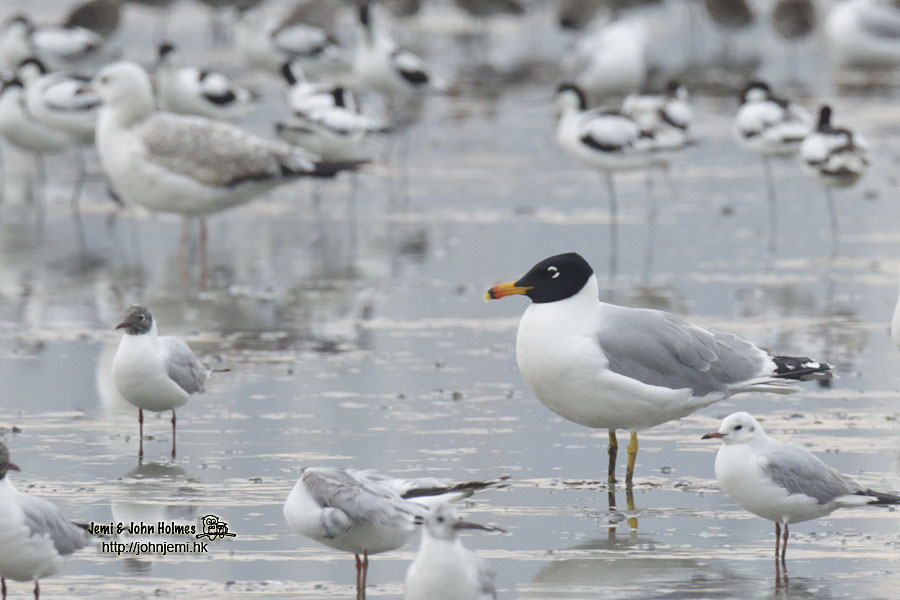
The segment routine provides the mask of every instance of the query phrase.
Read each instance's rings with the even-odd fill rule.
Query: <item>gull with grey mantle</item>
[[[330,177],[343,170],[356,168],[365,161],[321,162],[308,152],[280,141],[259,138],[233,125],[198,116],[179,115],[155,110],[150,77],[140,66],[125,61],[106,66],[91,82],[103,102],[97,126],[96,145],[103,169],[117,194],[126,202],[137,204],[152,210],[201,217],[247,202],[265,192],[301,177]]]
[[[172,439],[171,456],[176,457],[176,418],[175,409],[186,403],[191,394],[203,392],[211,371],[201,364],[186,343],[179,338],[158,335],[156,322],[148,308],[137,304],[128,309],[122,322],[115,327],[125,331],[112,363],[112,378],[119,392],[124,399],[138,408],[139,430],[139,458],[143,458],[143,410],[158,412],[172,410]]]
[[[20,471],[19,467],[10,461],[9,452],[5,444],[0,440],[0,597],[5,600],[7,596],[6,578],[18,581],[34,581],[34,599],[39,599],[39,579],[55,574],[62,568],[68,556],[89,544],[89,534],[83,527],[69,521],[56,506],[41,498],[18,491],[10,479],[8,471]]]
[[[638,446],[637,431],[686,416],[701,408],[740,392],[795,393],[794,381],[831,378],[830,367],[807,358],[773,356],[736,335],[691,325],[674,315],[656,310],[629,308],[600,302],[597,280],[590,265],[578,253],[566,253],[542,260],[519,280],[490,287],[485,299],[497,299],[522,293],[533,300],[521,319],[516,340],[517,363],[524,379],[540,401],[563,418],[588,427],[609,429],[609,481],[613,483],[617,450],[616,428],[630,430],[626,483],[631,484]]]
[[[827,516],[839,508],[872,505],[900,505],[900,497],[865,488],[828,466],[805,448],[776,440],[768,436],[755,418],[743,411],[729,415],[724,419],[718,431],[706,434],[701,439],[721,439],[722,443],[716,456],[715,473],[722,490],[746,510],[758,516],[775,522],[775,554],[784,563],[789,535],[788,525]],[[779,551],[782,524],[783,528],[783,543]]]
[[[414,535],[416,525],[420,525],[434,506],[466,498],[482,489],[501,486],[506,477],[495,480],[454,483],[432,478],[416,479],[397,479],[367,470],[324,468],[304,468],[299,479],[285,502],[283,510],[286,521],[295,532],[330,547],[355,554],[357,573],[357,600],[364,599],[369,555],[399,549]]]

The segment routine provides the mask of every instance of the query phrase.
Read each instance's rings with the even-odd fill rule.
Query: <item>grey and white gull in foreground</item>
[[[247,202],[265,192],[301,177],[330,177],[343,170],[356,168],[365,161],[323,162],[304,150],[281,141],[259,138],[233,125],[197,116],[185,116],[156,110],[149,76],[140,66],[127,62],[119,62],[105,67],[91,82],[103,101],[97,128],[96,144],[103,168],[117,194],[126,202],[137,204],[152,210],[201,217]],[[201,237],[205,240],[205,221],[201,221]]]
[[[495,600],[497,596],[494,580],[495,574],[485,561],[463,546],[459,534],[461,530],[474,529],[489,531],[501,531],[496,528],[463,520],[450,504],[442,504],[433,508],[425,518],[419,550],[406,575],[406,600]]]
[[[283,510],[287,523],[295,532],[332,548],[355,554],[357,573],[357,600],[364,599],[369,555],[398,549],[407,543],[432,508],[438,505],[469,497],[476,491],[500,485],[505,478],[496,480],[453,483],[437,479],[396,479],[370,471],[332,468],[305,468],[286,501]]]
[[[787,394],[797,391],[794,382],[832,377],[829,365],[806,358],[773,356],[736,335],[695,326],[674,315],[657,310],[630,308],[600,302],[597,280],[590,265],[578,253],[566,253],[542,260],[517,281],[495,285],[487,291],[486,300],[524,294],[533,301],[522,316],[516,339],[517,362],[523,378],[540,401],[563,418],[588,427],[609,429],[609,481],[613,483],[617,450],[616,429],[630,430],[626,484],[631,484],[638,445],[637,431],[681,418],[731,395],[746,392],[769,392]]]
[[[176,418],[175,409],[185,404],[192,394],[203,392],[211,371],[201,364],[186,343],[179,338],[158,335],[157,324],[150,311],[145,306],[135,305],[128,309],[123,320],[115,329],[124,329],[124,333],[112,363],[113,380],[119,392],[124,399],[138,408],[140,442],[139,457],[143,458],[143,410],[156,412],[172,410],[172,457],[176,457]]]
[[[89,535],[86,529],[68,520],[56,506],[43,499],[18,491],[10,479],[8,471],[20,471],[19,467],[10,461],[9,451],[4,443],[0,440],[0,549],[0,597],[5,600],[7,596],[6,578],[18,581],[34,581],[34,599],[39,599],[39,580],[56,573],[62,568],[68,556],[88,545]]]
[[[724,419],[718,431],[704,435],[702,439],[721,439],[722,443],[716,456],[715,473],[722,490],[744,509],[758,516],[775,522],[775,555],[784,562],[789,534],[789,524],[825,517],[840,508],[870,505],[889,505],[900,504],[900,497],[865,488],[828,466],[805,448],[776,440],[768,436],[754,417],[744,411],[729,415]],[[783,542],[780,547],[782,524],[783,528]]]

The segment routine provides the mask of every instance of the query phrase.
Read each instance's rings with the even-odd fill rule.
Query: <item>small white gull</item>
[[[256,107],[256,100],[251,92],[233,82],[225,75],[218,72],[182,64],[180,53],[172,43],[166,42],[159,46],[157,68],[155,76],[160,105],[163,110],[186,115],[197,115],[213,119],[228,121],[238,121],[252,112]]]
[[[9,471],[20,471],[19,467],[10,461],[8,447],[0,440],[0,549],[0,597],[5,600],[7,595],[6,578],[18,581],[34,581],[34,599],[39,599],[39,579],[55,574],[62,568],[68,555],[89,545],[89,535],[86,529],[68,520],[56,506],[41,498],[18,491],[10,479]]]
[[[853,186],[867,169],[869,163],[868,156],[868,144],[862,136],[852,130],[842,127],[834,127],[831,122],[832,108],[828,105],[823,105],[820,110],[818,123],[816,129],[805,137],[800,149],[801,163],[809,173],[816,177],[823,185],[829,210],[833,243],[836,243],[838,224],[836,209],[832,194],[832,188],[843,188]]]
[[[590,265],[577,253],[566,253],[542,260],[517,281],[495,285],[487,291],[486,300],[524,294],[533,301],[522,316],[516,339],[516,358],[521,374],[536,397],[551,410],[570,421],[589,427],[609,429],[609,481],[613,483],[617,450],[616,429],[630,430],[626,483],[631,484],[638,445],[637,432],[682,417],[734,394],[753,391],[787,394],[797,391],[792,382],[832,377],[829,366],[806,358],[773,356],[736,335],[691,325],[674,315],[657,310],[630,308],[600,302],[597,280]]]
[[[431,508],[437,505],[469,497],[476,491],[500,485],[504,479],[481,482],[451,483],[436,479],[396,479],[370,471],[332,468],[305,468],[286,501],[283,510],[288,525],[296,532],[329,547],[355,554],[357,570],[357,599],[364,599],[369,555],[394,550],[404,546],[415,532],[415,526],[422,523]]]
[[[414,560],[407,571],[405,600],[494,600],[498,597],[494,582],[495,574],[485,561],[464,547],[459,536],[460,531],[475,529],[487,531],[500,531],[496,528],[482,525],[463,520],[450,504],[442,504],[433,508],[424,519],[421,544]]]
[[[137,304],[127,310],[123,321],[115,329],[125,329],[112,363],[112,378],[119,392],[126,401],[138,408],[139,432],[139,457],[143,458],[143,410],[156,412],[172,410],[172,457],[176,457],[176,418],[175,409],[185,404],[192,394],[203,392],[211,371],[201,364],[186,343],[179,338],[168,336],[159,336],[156,321],[146,307]]]
[[[900,497],[867,489],[828,466],[805,448],[776,440],[768,436],[755,418],[745,412],[737,412],[725,418],[717,432],[705,434],[702,439],[719,439],[723,442],[718,451],[715,463],[716,477],[723,491],[744,509],[758,516],[775,522],[776,541],[775,553],[783,562],[786,554],[790,524],[827,516],[839,508],[869,505],[887,505],[900,504]],[[783,543],[779,549],[783,524]]]

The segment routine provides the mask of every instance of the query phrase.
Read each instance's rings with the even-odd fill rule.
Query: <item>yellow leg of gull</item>
[[[616,482],[615,477],[615,469],[618,446],[615,430],[610,428],[609,433],[609,444],[608,453],[609,457],[608,474],[608,483],[613,484]]]
[[[630,486],[632,484],[633,474],[638,447],[638,440],[636,432],[631,432],[631,440],[627,448],[628,458],[626,476],[626,486]]]
[[[635,506],[633,494],[633,489],[630,485],[626,487],[626,497],[627,507],[629,512],[635,512]],[[635,515],[627,518],[627,522],[630,527],[633,534],[636,533],[638,526],[638,519]]]

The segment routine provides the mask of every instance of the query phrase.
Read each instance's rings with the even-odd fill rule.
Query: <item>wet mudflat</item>
[[[823,193],[793,162],[776,163],[779,238],[776,254],[767,254],[768,212],[758,160],[742,152],[731,137],[732,97],[701,96],[694,101],[699,141],[673,168],[673,186],[657,175],[649,193],[643,174],[622,175],[619,264],[615,279],[607,280],[609,222],[603,178],[570,162],[552,143],[551,78],[543,76],[508,87],[497,97],[468,92],[430,100],[409,135],[409,159],[376,164],[360,175],[354,197],[346,178],[321,186],[322,215],[315,214],[309,185],[301,182],[210,220],[209,276],[201,290],[196,267],[184,278],[179,261],[180,219],[115,208],[99,179],[90,180],[77,223],[67,205],[74,172],[68,155],[49,157],[45,215],[26,199],[29,158],[6,150],[6,182],[0,216],[0,430],[22,469],[16,485],[56,502],[74,519],[85,522],[187,520],[215,513],[237,537],[209,543],[209,553],[118,557],[92,548],[76,554],[60,574],[40,584],[47,598],[171,597],[337,598],[353,596],[353,558],[292,534],[280,508],[303,466],[326,465],[462,479],[510,474],[511,487],[478,495],[465,508],[470,517],[509,529],[508,535],[470,535],[464,540],[495,566],[502,598],[892,598],[900,581],[900,518],[893,510],[854,508],[792,528],[787,582],[775,578],[772,525],[744,512],[718,491],[712,470],[716,447],[698,438],[738,408],[757,415],[770,435],[805,445],[839,470],[876,489],[900,490],[900,356],[887,331],[900,269],[896,97],[847,92],[833,102],[872,143],[873,167],[859,187],[837,195],[841,232],[833,254]],[[607,296],[618,303],[667,309],[700,324],[737,332],[765,348],[829,360],[841,376],[828,388],[807,385],[795,396],[743,395],[642,434],[632,499],[620,484],[611,497],[605,481],[606,432],[586,429],[556,417],[530,394],[515,367],[514,339],[524,300],[483,303],[486,287],[517,277],[541,257],[576,249],[594,265]],[[163,333],[181,334],[209,363],[231,371],[216,373],[206,392],[178,410],[178,458],[171,461],[168,414],[146,419],[145,463],[137,464],[137,415],[115,393],[108,371],[119,337],[113,329],[125,306],[140,301],[151,307]],[[372,557],[370,597],[397,599],[416,541],[401,551]],[[280,81],[261,79],[266,104],[246,125],[263,134],[282,107]],[[648,246],[648,196],[660,209]],[[137,30],[131,56],[152,48]],[[11,598],[28,597],[30,585],[12,583]]]

